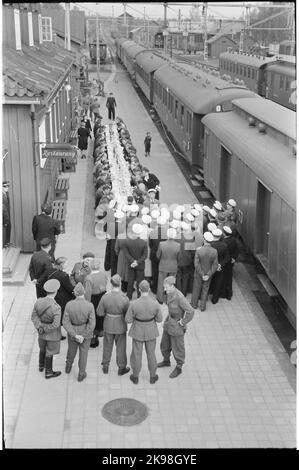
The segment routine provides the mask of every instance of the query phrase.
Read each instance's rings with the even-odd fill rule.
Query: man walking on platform
[[[148,281],[144,280],[139,285],[141,297],[131,303],[127,312],[125,319],[127,323],[133,323],[128,334],[133,338],[132,343],[132,351],[130,361],[133,372],[129,379],[135,384],[137,384],[142,364],[142,355],[143,345],[144,343],[148,362],[148,367],[150,374],[150,383],[153,384],[158,380],[158,375],[156,374],[157,362],[155,354],[156,340],[159,334],[156,322],[161,322],[163,318],[161,310],[158,302],[149,296],[150,288]]]
[[[161,303],[163,303],[163,285],[164,279],[168,276],[172,276],[176,277],[178,265],[178,261],[180,250],[180,244],[175,240],[177,233],[174,228],[169,228],[167,231],[168,240],[161,242],[160,243],[157,250],[156,255],[159,262],[158,289],[157,287],[157,300]]]
[[[151,137],[150,132],[147,132],[146,136],[144,140],[145,150],[145,157],[146,157],[150,156],[151,144],[151,139],[152,141]]]
[[[125,294],[121,292],[121,277],[116,273],[110,280],[112,287],[111,292],[104,295],[99,303],[96,314],[104,320],[104,333],[103,346],[102,369],[104,374],[108,374],[114,341],[116,345],[116,360],[118,368],[118,375],[123,375],[129,372],[130,368],[127,367],[126,342],[126,336],[127,326],[125,322],[125,316],[129,306],[129,299]]]
[[[114,97],[112,92],[110,92],[106,102],[106,106],[108,110],[108,117],[109,121],[111,118],[111,116],[114,121],[115,119],[115,108],[117,107],[115,97]]]
[[[68,349],[66,359],[65,373],[70,374],[71,370],[78,349],[79,347],[79,359],[78,364],[79,368],[78,381],[81,382],[87,377],[86,368],[89,347],[95,326],[95,313],[94,308],[91,302],[85,300],[84,295],[85,291],[83,285],[79,282],[74,289],[74,293],[77,299],[69,301],[66,305],[63,325],[68,334]]]
[[[206,306],[206,301],[207,301],[210,283],[213,275],[216,271],[218,267],[218,257],[217,250],[209,245],[214,239],[213,235],[209,232],[204,232],[204,246],[197,248],[195,253],[194,264],[195,268],[194,277],[193,289],[192,294],[191,304],[194,309],[197,309],[198,304],[198,300],[200,297],[200,310],[205,312]]]
[[[39,371],[42,372],[45,368],[45,377],[46,379],[58,377],[61,373],[60,371],[53,371],[53,355],[59,354],[60,350],[61,330],[60,322],[61,318],[61,309],[54,299],[55,296],[60,286],[59,280],[51,279],[44,284],[44,288],[46,293],[46,297],[37,299],[31,317],[33,323],[38,332],[38,341],[40,350],[39,355]]]
[[[42,213],[38,215],[34,216],[32,223],[32,229],[33,237],[36,243],[36,250],[39,251],[41,250],[41,240],[45,238],[49,239],[51,243],[51,248],[49,252],[50,257],[54,262],[54,254],[57,238],[60,233],[60,229],[59,222],[51,217],[52,211],[52,204],[42,204],[41,209]]]
[[[194,309],[179,290],[175,286],[175,277],[171,276],[164,279],[164,286],[167,296],[168,315],[163,326],[163,334],[160,346],[161,352],[163,356],[163,361],[159,363],[157,367],[167,367],[171,365],[170,360],[170,354],[172,352],[177,364],[175,368],[169,376],[171,378],[175,378],[182,373],[182,367],[185,361],[185,352],[184,335],[186,331],[186,326],[192,319],[194,315]]]
[[[141,224],[133,224],[132,229],[132,233],[126,240],[123,247],[124,254],[129,263],[128,272],[128,278],[127,295],[130,300],[132,299],[133,290],[134,282],[136,279],[137,294],[139,298],[139,294],[140,295],[138,287],[140,282],[144,279],[145,262],[148,253],[147,242],[140,238],[143,228]]]
[[[51,241],[47,238],[43,238],[40,243],[41,247],[41,251],[34,252],[31,258],[29,266],[29,273],[31,281],[35,284],[36,288],[36,294],[37,298],[44,297],[46,296],[46,293],[42,286],[47,279],[47,273],[52,269],[52,265],[51,258],[49,255],[51,248]]]
[[[214,236],[214,241],[211,242],[211,246],[217,250],[218,256],[218,267],[215,273],[212,281],[210,290],[212,294],[212,303],[215,304],[218,302],[223,286],[224,280],[224,275],[226,264],[230,262],[229,251],[227,245],[221,240],[222,236],[222,230],[217,228],[212,231],[213,238]]]

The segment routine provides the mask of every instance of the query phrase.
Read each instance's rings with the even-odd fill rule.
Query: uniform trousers
[[[113,107],[108,107],[108,119],[111,119],[112,116],[113,120],[115,120],[115,108]]]
[[[155,254],[151,260],[152,278],[152,284],[151,289],[154,294],[158,293],[157,292],[158,281],[159,269],[159,261],[156,257]]]
[[[139,298],[140,294],[140,293],[138,289],[139,285],[139,284],[144,278],[144,269],[139,269],[131,268],[129,265],[128,272],[128,280],[127,291],[127,295],[130,300],[132,299],[134,282],[136,279],[137,287],[136,285],[137,291],[137,295]]]
[[[224,279],[224,273],[225,267],[222,267],[221,271],[217,271],[214,273],[212,281],[210,287],[210,291],[213,295],[212,296],[212,303],[215,304],[218,302],[222,290]]]
[[[81,344],[79,343],[69,336],[68,337],[68,349],[67,353],[66,360],[67,365],[71,366],[72,365],[74,360],[77,353],[78,347],[79,349],[79,358],[78,362],[79,370],[79,374],[84,374],[86,370],[87,359],[88,357],[88,352],[90,345],[91,339],[84,339],[84,340]]]
[[[109,366],[112,354],[113,346],[115,342],[116,348],[116,361],[118,368],[122,369],[126,367],[127,363],[126,346],[126,333],[120,334],[113,334],[104,332],[103,344],[103,348],[102,365],[106,365]]]
[[[166,273],[168,272],[163,272],[159,271],[158,280],[157,296],[157,300],[160,302],[163,302],[164,298],[164,292],[163,285],[165,278],[169,276],[173,276],[176,277],[176,272],[172,272]]]
[[[104,317],[101,317],[96,314],[96,323],[94,333],[94,335],[98,335],[102,330],[103,332],[103,325]],[[97,294],[91,295],[91,302],[93,305],[96,313],[98,305],[102,297],[106,292],[106,291],[99,294]]]
[[[3,247],[9,244],[10,243],[11,229],[11,224],[12,223],[8,222],[4,225],[3,223]]]
[[[191,280],[192,274],[194,269],[192,265],[189,265],[185,266],[178,266],[178,269],[176,279],[176,288],[182,292],[184,296],[186,296],[188,292],[188,287]]]
[[[156,344],[156,338],[151,340],[141,341],[134,339],[132,341],[132,350],[130,358],[130,362],[133,374],[134,377],[138,377],[142,366],[142,359],[143,345],[144,343],[147,356],[148,365],[148,369],[150,373],[150,377],[154,377],[156,375],[157,363],[155,352]]]
[[[170,360],[170,356],[171,352],[172,352],[177,364],[177,367],[182,368],[185,361],[185,352],[184,335],[176,336],[169,335],[164,329],[160,345],[160,349],[163,356],[164,361],[169,362]]]
[[[211,281],[211,277],[206,281],[203,280],[201,275],[195,270],[194,274],[193,289],[192,293],[191,304],[193,308],[197,309],[199,297],[200,299],[200,307],[205,310],[208,296],[209,288]]]
[[[223,282],[221,294],[221,297],[225,298],[229,300],[231,299],[233,293],[232,290],[232,283],[233,269],[233,265],[230,261],[225,265],[223,275]]]
[[[43,338],[38,338],[38,342],[40,350],[40,352],[45,354],[48,357],[58,354],[59,354],[60,350],[60,340],[56,341],[55,339],[54,341],[42,339]]]

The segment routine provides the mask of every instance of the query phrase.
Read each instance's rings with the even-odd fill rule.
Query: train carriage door
[[[219,199],[222,201],[228,200],[230,196],[230,190],[231,168],[231,159],[232,153],[225,147],[221,145],[220,161],[220,165],[219,188]]]
[[[256,221],[255,238],[256,254],[258,255],[261,262],[267,269],[268,265],[268,258],[269,236],[270,215],[271,199],[271,191],[263,183],[258,180],[257,183],[257,194],[256,217]]]

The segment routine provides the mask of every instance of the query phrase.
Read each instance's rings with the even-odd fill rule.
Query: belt
[[[136,320],[140,322],[149,322],[155,320],[155,317],[154,317],[150,319],[139,319],[135,317],[135,321]]]
[[[88,322],[87,320],[86,322],[79,324],[74,324],[72,323],[73,326],[82,326],[87,324]]]
[[[110,317],[116,318],[123,317],[123,315],[116,315],[107,313],[106,315]]]

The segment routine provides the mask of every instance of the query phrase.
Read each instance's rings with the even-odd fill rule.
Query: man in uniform
[[[157,299],[160,303],[163,303],[163,285],[164,279],[168,276],[176,276],[177,272],[178,265],[178,261],[180,250],[180,245],[175,239],[177,234],[175,228],[169,228],[167,231],[168,240],[161,242],[158,247],[156,255],[159,262],[159,274],[158,278]]]
[[[137,288],[137,292],[138,296],[140,295],[138,287],[140,282],[144,279],[145,264],[145,260],[148,254],[147,241],[140,239],[143,229],[142,225],[138,224],[133,224],[132,229],[132,233],[130,237],[126,239],[123,248],[124,254],[129,263],[128,272],[128,278],[127,295],[130,300],[132,299],[134,281],[136,280]]]
[[[115,114],[116,102],[115,97],[114,97],[112,92],[110,92],[106,102],[106,106],[108,110],[108,119],[110,120],[112,115],[112,119],[115,120]]]
[[[41,207],[42,213],[34,216],[32,223],[32,229],[33,237],[36,243],[36,250],[39,251],[41,250],[41,240],[45,238],[49,239],[51,243],[51,248],[49,254],[53,262],[54,260],[54,254],[57,238],[60,233],[60,227],[59,222],[51,217],[52,211],[52,204],[43,204]]]
[[[232,231],[230,227],[224,225],[223,230],[223,241],[227,246],[229,253],[230,260],[225,266],[224,275],[223,288],[221,296],[227,299],[231,301],[232,293],[233,295],[232,288],[233,266],[238,256],[239,252],[238,246],[236,238],[232,235]]]
[[[151,290],[155,295],[157,292],[158,283],[159,269],[159,261],[156,255],[160,242],[167,240],[167,233],[166,225],[157,224],[155,228],[150,232],[149,238],[150,258],[151,262],[152,278],[152,283]]]
[[[148,192],[149,189],[155,189],[156,191],[155,197],[158,201],[159,199],[160,182],[156,175],[155,174],[149,172],[149,170],[145,167],[144,166],[142,171],[143,177],[142,182],[143,182]]]
[[[179,290],[175,286],[175,276],[169,276],[164,281],[164,286],[167,296],[168,315],[163,326],[163,334],[160,346],[161,352],[163,356],[163,362],[158,363],[158,367],[167,367],[171,365],[170,360],[170,354],[172,352],[177,364],[175,368],[169,376],[171,378],[175,378],[182,373],[182,367],[185,361],[185,352],[184,335],[186,331],[186,326],[192,319],[194,315],[194,309]]]
[[[142,356],[143,345],[144,343],[148,362],[148,367],[150,374],[150,383],[153,384],[158,380],[158,375],[156,374],[157,364],[155,353],[156,343],[156,339],[159,335],[158,329],[156,323],[158,322],[162,322],[163,316],[158,302],[149,296],[150,288],[148,281],[142,280],[139,286],[141,297],[131,303],[127,312],[125,319],[127,323],[133,323],[128,334],[133,338],[132,343],[132,350],[130,360],[132,371],[130,379],[134,384],[138,384],[139,375],[142,365]]]
[[[40,350],[39,355],[39,371],[42,372],[45,368],[45,377],[46,379],[58,377],[61,373],[60,371],[53,371],[53,355],[59,354],[60,350],[61,330],[60,322],[61,318],[61,309],[54,299],[55,296],[60,286],[59,280],[54,279],[49,279],[44,285],[45,292],[47,293],[46,297],[37,299],[32,312],[31,319],[38,332],[38,341]]]
[[[71,371],[72,365],[79,346],[79,359],[78,364],[79,368],[78,381],[81,382],[87,377],[86,368],[89,347],[95,326],[95,313],[93,304],[84,298],[85,291],[83,285],[79,282],[74,289],[74,293],[77,299],[69,301],[66,305],[64,317],[63,321],[63,325],[68,334],[68,347],[65,370],[68,375]]]
[[[83,256],[81,261],[77,262],[74,266],[70,275],[70,280],[74,287],[78,282],[80,282],[84,285],[86,277],[91,273],[91,269],[90,264],[91,262],[95,257],[94,253],[90,252],[86,252]]]
[[[222,230],[217,228],[212,231],[213,238],[214,236],[214,241],[210,242],[211,246],[217,250],[218,258],[218,267],[215,273],[211,284],[212,302],[215,305],[218,301],[223,287],[224,279],[224,275],[226,264],[230,261],[229,252],[226,244],[221,240],[222,236]]]
[[[51,241],[47,238],[45,238],[40,241],[41,247],[41,251],[34,252],[31,258],[29,268],[29,273],[31,280],[36,287],[36,292],[37,298],[46,296],[46,293],[42,286],[47,279],[47,274],[52,268],[51,258],[49,255],[51,248]]]
[[[116,273],[110,280],[112,287],[111,292],[104,295],[99,304],[96,313],[98,316],[104,319],[104,333],[103,346],[102,369],[104,374],[108,374],[114,341],[116,345],[116,360],[118,368],[118,375],[123,375],[129,372],[131,368],[127,367],[126,342],[126,336],[127,326],[125,322],[125,317],[129,304],[129,299],[125,294],[121,292],[121,277]]]
[[[10,242],[11,228],[10,207],[9,194],[8,189],[9,191],[9,182],[7,181],[3,181],[2,185],[3,189],[2,194],[3,218],[3,247],[5,247],[9,246]]]
[[[200,297],[200,310],[205,312],[206,306],[206,301],[207,301],[210,283],[213,275],[216,271],[218,267],[218,257],[217,250],[209,245],[214,239],[213,235],[209,232],[204,232],[204,246],[197,248],[195,253],[194,264],[195,268],[194,279],[191,303],[192,307],[197,309],[198,301]]]

